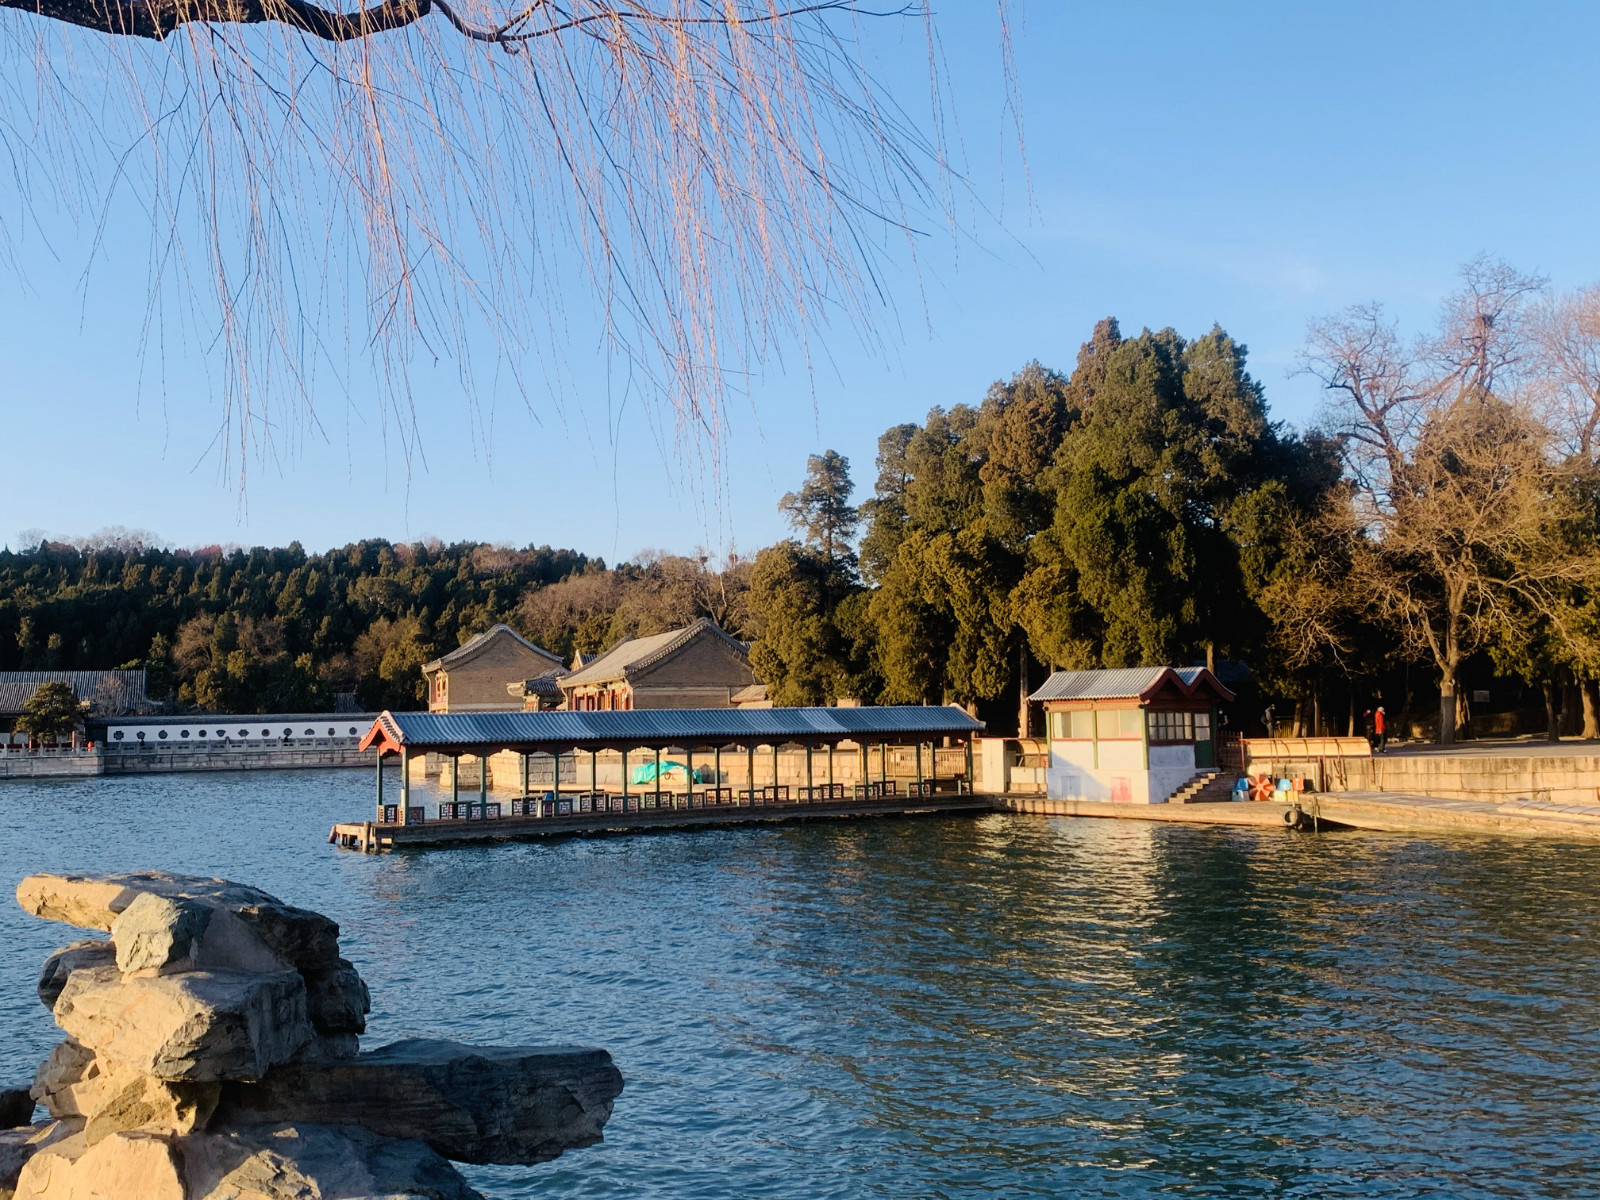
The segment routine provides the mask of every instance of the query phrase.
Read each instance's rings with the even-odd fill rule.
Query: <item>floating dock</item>
[[[665,807],[624,812],[584,812],[551,816],[511,816],[498,818],[436,821],[406,825],[368,821],[335,824],[329,836],[329,843],[367,853],[450,845],[532,841],[555,837],[588,836],[807,820],[990,813],[996,809],[991,797],[948,793],[914,797],[750,803],[709,807]]]

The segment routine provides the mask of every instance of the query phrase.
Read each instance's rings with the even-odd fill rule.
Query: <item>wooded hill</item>
[[[1557,296],[1500,263],[1469,263],[1434,332],[1408,340],[1373,305],[1347,310],[1313,326],[1302,362],[1329,398],[1314,428],[1300,433],[1272,421],[1263,387],[1246,370],[1246,349],[1218,327],[1192,340],[1169,329],[1125,337],[1114,320],[1100,322],[1066,374],[1032,363],[975,402],[932,407],[922,422],[892,426],[879,440],[873,495],[857,507],[849,461],[832,451],[813,456],[803,485],[780,502],[797,535],[746,560],[651,554],[613,568],[570,549],[367,542],[312,556],[301,548],[170,550],[113,540],[0,553],[0,668],[147,666],[153,693],[219,711],[318,709],[353,691],[364,708],[419,706],[422,663],[500,620],[565,657],[709,616],[752,644],[753,663],[779,703],[955,701],[975,706],[1000,733],[1015,729],[1020,696],[1050,668],[1222,662],[1247,666],[1255,694],[1306,726],[1346,731],[1359,710],[1383,701],[1399,728],[1433,710],[1447,737],[1467,726],[1470,690],[1544,694],[1552,723],[1563,694],[1583,697],[1585,732],[1600,734],[1594,681],[1600,674],[1600,290]]]

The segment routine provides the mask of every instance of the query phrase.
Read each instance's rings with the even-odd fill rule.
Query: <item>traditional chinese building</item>
[[[749,663],[747,647],[708,619],[701,619],[688,627],[648,637],[626,639],[558,681],[568,710],[603,711],[657,708],[727,709],[735,706],[735,697],[757,683]]]
[[[427,686],[429,712],[460,712],[516,710],[524,708],[522,689],[526,681],[566,669],[561,658],[527,640],[505,624],[499,624],[465,642],[458,649],[422,666]]]
[[[1215,767],[1220,705],[1234,697],[1207,668],[1148,667],[1127,669],[1055,672],[1029,699],[1042,703],[1046,712],[1049,758],[1046,774],[1046,794],[1052,798],[1149,804],[1163,803],[1202,772]]]
[[[0,744],[8,745],[25,743],[28,737],[15,731],[15,723],[25,705],[40,685],[55,682],[67,683],[79,701],[86,703],[85,721],[102,723],[107,717],[131,714],[156,712],[159,707],[146,695],[146,672],[142,669],[130,670],[17,671],[0,672]]]

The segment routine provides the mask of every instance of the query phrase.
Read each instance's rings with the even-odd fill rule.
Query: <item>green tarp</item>
[[[630,784],[649,784],[657,781],[657,764],[652,761],[635,768],[630,775]],[[686,769],[686,763],[664,760],[660,764],[660,776],[663,781],[675,771],[681,779]],[[714,783],[711,771],[705,768],[696,767],[694,774],[694,783]]]

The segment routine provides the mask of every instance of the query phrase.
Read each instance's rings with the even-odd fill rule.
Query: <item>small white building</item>
[[[1046,795],[1051,798],[1144,804],[1163,803],[1203,771],[1215,768],[1219,705],[1235,697],[1205,668],[1148,667],[1123,669],[1055,672],[1029,699],[1044,704],[1050,756],[1046,772]]]

